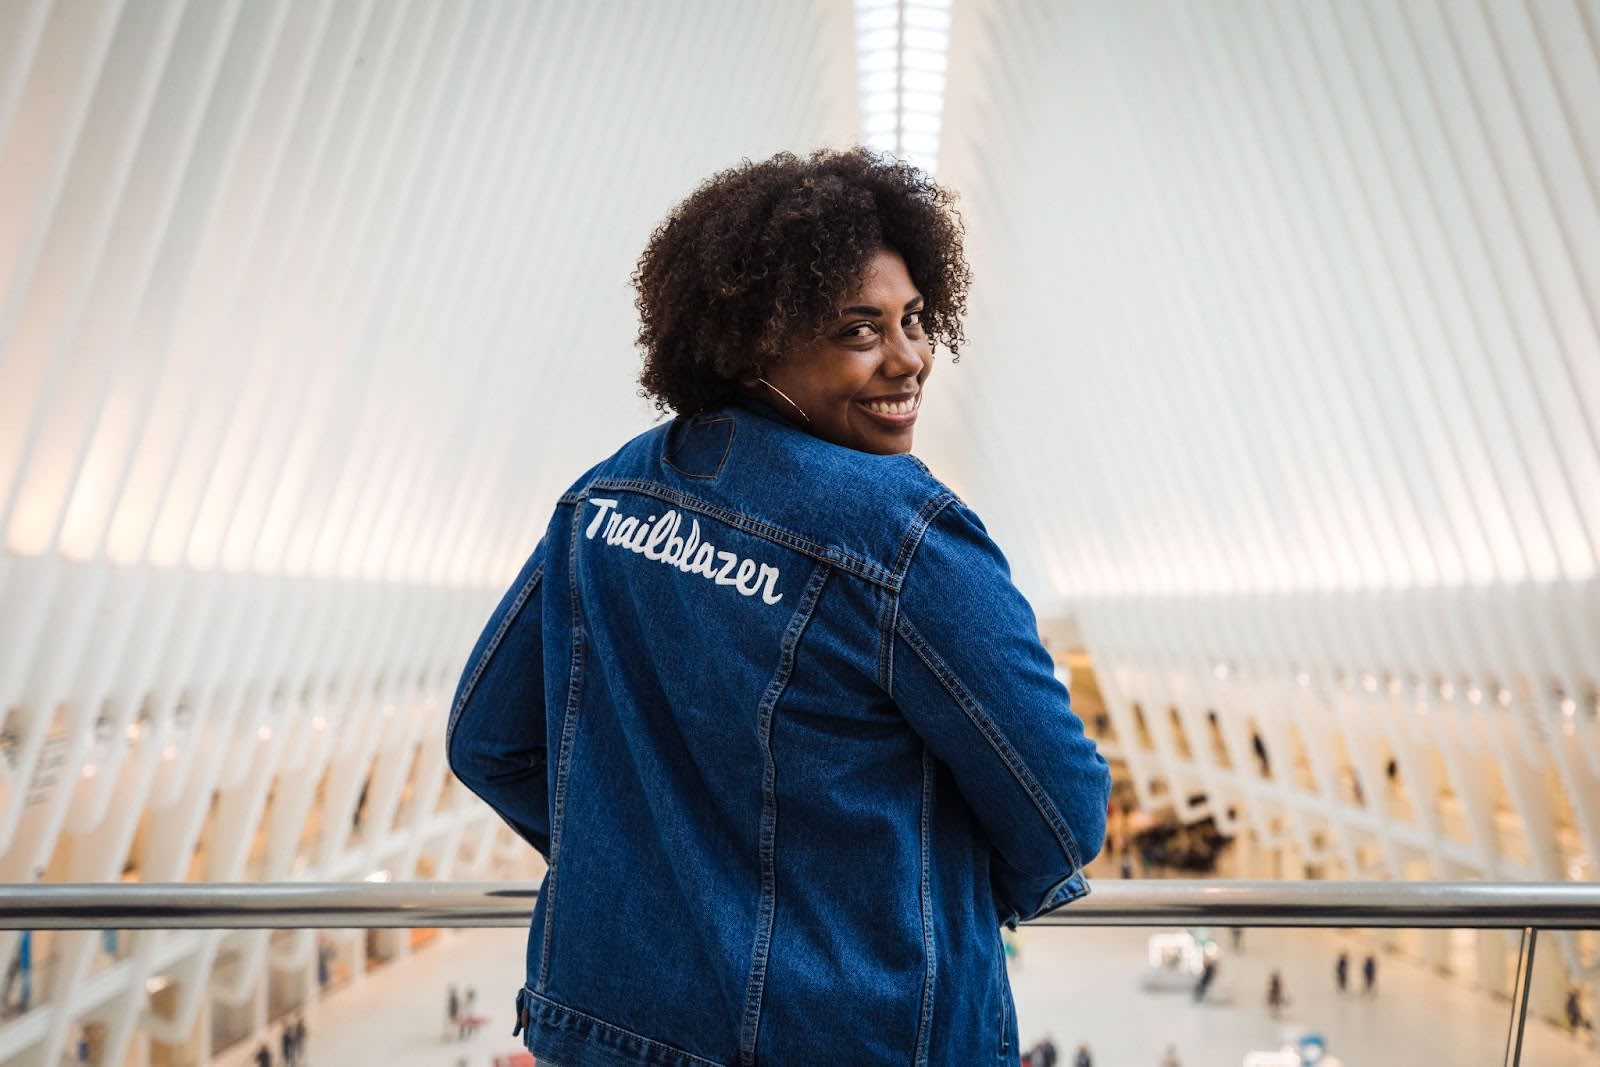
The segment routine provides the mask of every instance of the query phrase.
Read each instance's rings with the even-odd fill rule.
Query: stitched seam
[[[956,498],[947,491],[929,499],[914,518],[897,552],[892,570],[896,591],[883,603],[879,621],[879,681],[881,688],[892,696],[894,665],[894,639],[899,609],[899,592],[914,554],[937,515]]]
[[[538,586],[543,574],[545,561],[541,560],[531,576],[524,584],[476,664],[453,709],[447,726],[446,741],[446,751],[448,754],[461,713],[495,652],[524,605]]]
[[[878,680],[881,689],[892,697],[893,689],[893,638],[898,609],[898,596],[885,590],[880,593],[881,598],[878,622],[879,653],[878,658]]]
[[[614,491],[628,491],[651,496],[715,519],[744,532],[765,538],[878,584],[894,588],[898,586],[898,579],[879,565],[836,547],[819,544],[791,531],[699,499],[667,486],[639,479],[601,479],[590,484],[578,499],[585,498],[597,490]]]
[[[719,416],[702,421],[701,426],[708,426],[721,422],[734,422],[734,427],[730,433],[722,455],[714,472],[710,474],[698,474],[687,471],[673,463],[668,454],[668,446],[670,442],[670,433],[662,434],[662,462],[686,477],[704,480],[714,480],[719,477],[730,453],[732,444],[737,431],[737,422],[729,416]]]
[[[1004,971],[1004,947],[1003,934],[997,929],[996,933],[997,941],[997,950],[995,955],[994,974],[1000,993],[1000,1003],[999,1022],[997,1038],[999,1045],[996,1060],[1002,1062],[1006,1050],[1005,1031],[1006,1022],[1003,990],[1006,979]]]
[[[1074,872],[1063,879],[1049,890],[1041,903],[1032,914],[1036,916],[1089,894],[1088,880],[1083,880],[1083,889],[1057,900],[1057,896],[1070,887],[1073,880],[1081,878],[1081,872]]]
[[[904,577],[914,555],[929,527],[942,510],[956,501],[955,495],[947,490],[929,499],[914,518],[901,542],[892,570],[897,590]]]
[[[783,528],[690,496],[672,488],[634,479],[607,479],[595,482],[592,488],[628,490],[654,496],[701,513],[748,533],[769,539],[880,584],[891,584],[891,575],[880,566],[837,547],[823,545]]]
[[[727,1067],[717,1061],[709,1060],[666,1043],[652,1039],[557,1001],[524,985],[524,991],[553,1010],[581,1018],[599,1028],[638,1041],[655,1051],[683,1058],[686,1063],[703,1067]]]
[[[1065,820],[1034,775],[1028,769],[1006,737],[948,666],[927,643],[903,612],[897,624],[900,635],[940,682],[946,691],[983,735],[1034,804],[1039,813],[1053,832],[1074,870],[1081,870],[1082,864],[1072,833]]]
[[[933,785],[933,768],[931,752],[924,746],[922,753],[922,799],[919,834],[920,856],[920,897],[923,944],[925,956],[925,973],[920,1017],[914,1057],[914,1067],[927,1067],[929,1060],[929,1047],[937,962],[933,928],[930,875],[930,825]]]
[[[551,815],[550,847],[545,895],[544,925],[537,990],[543,990],[548,980],[555,909],[567,779],[574,745],[580,699],[584,658],[584,636],[578,591],[576,555],[582,512],[575,508],[569,533],[568,577],[572,635],[568,693],[557,760],[556,779]]]
[[[759,1031],[761,1007],[775,916],[776,878],[775,844],[777,813],[776,790],[776,767],[771,745],[771,737],[775,706],[786,688],[793,669],[799,641],[814,610],[829,571],[825,564],[819,564],[808,581],[795,612],[785,630],[778,667],[762,699],[758,713],[758,735],[763,758],[762,811],[759,844],[761,886],[750,974],[748,979],[740,1041],[740,1063],[746,1067],[753,1067]]]

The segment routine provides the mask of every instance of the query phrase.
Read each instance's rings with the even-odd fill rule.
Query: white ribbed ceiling
[[[964,190],[976,270],[972,362],[961,371],[973,462],[963,481],[1020,547],[1033,591],[1051,601],[1090,595],[1451,587],[1593,578],[1600,545],[1600,14],[1595,1],[1219,3],[1022,0],[959,5],[941,176]]]
[[[696,182],[743,157],[853,140],[857,128],[854,35],[849,0],[776,5],[587,3],[209,0],[21,0],[0,5],[0,530],[10,551],[163,566],[498,582],[522,555],[559,487],[648,418],[637,391],[629,272],[652,227]]]

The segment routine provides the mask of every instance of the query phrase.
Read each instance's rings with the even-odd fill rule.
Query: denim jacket
[[[998,928],[1061,906],[1088,892],[1080,870],[1101,848],[1110,781],[1106,764],[1082,729],[1003,556],[976,516],[914,457],[855,452],[795,430],[764,411],[740,407],[672,421],[643,434],[583,476],[560,500],[544,537],[478,639],[452,705],[446,743],[452,771],[549,860],[532,922],[518,1016],[529,1049],[559,1067],[659,1064],[675,1067],[1017,1063],[1017,1029]]]

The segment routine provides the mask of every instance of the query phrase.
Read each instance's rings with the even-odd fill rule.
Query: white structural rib
[[[1600,836],[1600,166],[1600,14],[1592,3],[1251,3],[999,1],[958,5],[941,177],[962,190],[977,278],[968,357],[953,374],[969,436],[943,457],[1016,557],[1017,571],[1044,614],[1074,619],[1099,672],[1115,740],[1144,803],[1215,821],[1289,876],[1596,879]],[[1566,979],[1595,981],[1600,946],[1569,936],[1533,991],[1540,1010],[1557,1016]],[[1505,988],[1505,944],[1492,932],[1476,938],[1478,981]],[[1445,939],[1419,935],[1416,951],[1445,966]]]
[[[849,0],[772,5],[535,4],[512,0],[25,0],[0,6],[0,795],[0,881],[211,880],[485,877],[519,854],[491,814],[449,780],[442,749],[445,708],[473,636],[536,540],[557,493],[589,463],[654,418],[637,394],[629,273],[654,224],[703,177],[742,158],[858,140],[855,35]],[[158,1054],[194,1061],[251,1034],[291,998],[317,995],[315,934],[35,934],[31,1010],[0,1021],[0,1063],[56,1063],[86,1026],[100,1063]],[[362,972],[366,939],[338,934],[328,942],[335,981]],[[373,942],[380,957],[407,951],[401,934]],[[18,936],[1,934],[0,968],[13,960]]]

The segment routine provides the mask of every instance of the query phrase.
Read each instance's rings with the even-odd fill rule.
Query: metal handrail
[[[1600,884],[1449,882],[1276,882],[1196,880],[1110,880],[1096,884],[1092,895],[1034,921],[1033,925],[1126,926],[1464,927],[1518,929],[1600,929]],[[0,885],[0,930],[429,927],[506,927],[527,925],[538,891],[529,883],[355,883],[224,883]]]

